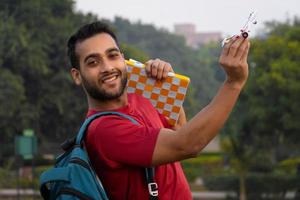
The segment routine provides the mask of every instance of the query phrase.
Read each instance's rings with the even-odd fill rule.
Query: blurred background
[[[258,10],[258,23],[250,33],[251,41],[251,50],[249,58],[250,76],[237,104],[226,125],[219,134],[197,158],[186,160],[182,163],[195,199],[214,200],[218,199],[269,200],[300,199],[300,17],[300,2],[295,0],[275,1],[242,0],[212,1],[144,1],[130,0],[126,1],[66,0],[0,0],[0,195],[0,199],[41,199],[38,190],[38,180],[40,173],[54,164],[56,156],[63,152],[59,146],[64,140],[75,135],[87,112],[87,104],[82,90],[74,85],[69,74],[70,68],[66,54],[66,43],[69,36],[81,25],[97,20],[103,20],[112,26],[118,37],[126,58],[132,58],[143,62],[150,58],[161,58],[171,63],[176,72],[191,77],[191,83],[185,103],[185,109],[189,119],[208,103],[224,80],[224,74],[217,63],[221,48],[220,43],[225,36],[238,34],[252,10]]]

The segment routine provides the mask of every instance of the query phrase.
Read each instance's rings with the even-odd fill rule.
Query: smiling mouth
[[[113,81],[117,79],[119,75],[118,73],[112,73],[114,74],[107,75],[102,78],[102,82],[104,83],[108,83]]]

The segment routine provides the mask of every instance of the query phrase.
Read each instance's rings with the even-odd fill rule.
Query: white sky
[[[133,22],[141,21],[143,23],[150,23],[159,28],[164,28],[173,31],[173,25],[177,23],[192,23],[196,25],[197,32],[219,31],[226,35],[231,35],[239,33],[240,28],[243,26],[250,12],[256,10],[258,13],[258,24],[252,27],[252,33],[256,35],[263,26],[263,22],[272,20],[283,21],[288,17],[292,18],[296,16],[300,17],[300,0],[104,0],[76,0],[76,9],[85,12],[91,12],[97,15],[101,18],[113,19],[116,16],[120,16],[128,19]]]

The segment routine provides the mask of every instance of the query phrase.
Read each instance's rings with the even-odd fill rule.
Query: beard
[[[118,98],[124,93],[127,83],[127,74],[123,72],[119,72],[119,76],[121,77],[121,82],[120,86],[116,92],[112,92],[101,87],[97,87],[97,85],[88,81],[87,79],[82,76],[82,83],[85,90],[88,94],[89,95],[93,98],[100,101],[106,101],[113,100]]]

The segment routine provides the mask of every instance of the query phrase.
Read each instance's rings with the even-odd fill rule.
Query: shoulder
[[[119,137],[136,131],[138,129],[139,129],[140,125],[133,122],[129,119],[121,116],[115,115],[111,114],[113,115],[110,115],[102,116],[92,121],[87,130],[87,138],[89,141],[98,140],[102,140],[111,139],[115,137]]]
[[[128,94],[128,98],[130,103],[135,105],[139,105],[141,104],[146,105],[150,105],[148,106],[152,105],[149,99],[144,97],[144,96],[137,94],[133,93],[129,93],[131,94]]]
[[[123,113],[119,113],[115,114],[117,112],[112,112],[112,114],[110,114],[99,117],[93,121],[90,125],[90,127],[91,129],[96,128],[118,128],[115,126],[119,125],[118,126],[127,124],[132,125],[137,125],[137,124],[133,118]]]

